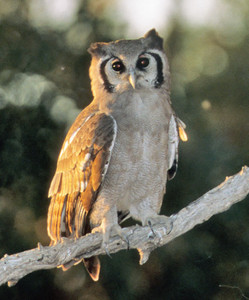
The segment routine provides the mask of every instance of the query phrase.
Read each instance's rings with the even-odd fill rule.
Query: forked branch
[[[226,211],[234,204],[244,199],[249,194],[249,168],[245,166],[240,172],[233,176],[227,177],[223,183],[208,192],[181,210],[176,214],[171,216],[173,223],[173,230],[167,235],[165,224],[158,224],[153,226],[153,234],[150,227],[133,226],[122,230],[128,236],[130,249],[139,249],[141,256],[140,263],[145,263],[151,251],[156,248],[166,244],[181,235],[190,230],[196,225],[204,222],[216,214]],[[94,234],[89,234],[77,240],[67,239],[63,239],[63,242],[53,246],[42,247],[39,243],[37,248],[8,256],[6,254],[0,261],[0,285],[8,282],[9,286],[14,285],[19,279],[32,272],[38,270],[55,268],[72,260],[77,260],[84,257],[89,257],[96,255],[106,254],[104,249],[101,248],[102,236],[98,233]],[[111,236],[108,247],[109,253],[115,253],[123,249],[127,249],[127,243],[122,240],[117,236]]]

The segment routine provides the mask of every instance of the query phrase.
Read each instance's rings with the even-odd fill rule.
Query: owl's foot
[[[171,217],[169,217],[162,215],[155,215],[157,216],[147,217],[143,223],[143,225],[149,225],[154,236],[155,235],[156,235],[153,229],[153,225],[158,224],[164,224],[164,226],[166,229],[166,234],[168,234],[172,231],[173,227],[173,221]]]
[[[113,225],[102,226],[102,225],[97,227],[92,230],[92,233],[94,233],[98,232],[103,234],[103,239],[102,243],[101,248],[105,249],[106,254],[109,256],[110,256],[110,254],[108,248],[109,241],[110,237],[111,234],[118,235],[121,239],[127,243],[127,247],[129,250],[129,241],[127,236],[122,232],[122,228],[117,224],[113,224]]]

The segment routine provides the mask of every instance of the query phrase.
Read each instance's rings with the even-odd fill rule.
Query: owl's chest
[[[156,159],[161,152],[167,152],[169,117],[170,113],[165,105],[165,101],[154,95],[144,95],[136,94],[126,100],[126,104],[119,109],[113,111],[113,116],[117,123],[117,135],[114,150],[114,156],[122,154],[124,157],[128,157],[134,165],[135,164],[141,161],[148,160],[152,161]]]
[[[114,117],[117,123],[117,136],[115,144],[118,150],[117,153],[122,153],[130,158],[134,164],[141,160],[148,159],[153,160],[152,156],[156,155],[166,147],[168,138],[168,113],[162,100],[154,96],[147,97],[145,94],[143,98],[139,95],[133,95],[126,103],[118,113],[114,112]]]
[[[148,190],[151,192],[158,192],[158,189],[163,189],[166,183],[167,163],[168,127],[168,120],[166,112],[159,106],[146,105],[146,103],[136,103],[136,105],[127,106],[121,115],[114,117],[117,123],[117,134],[107,175],[108,182],[112,185],[111,189],[114,193],[117,189],[121,209],[123,204],[126,206],[128,201],[132,201],[142,199],[148,194]]]
[[[168,140],[167,123],[164,119],[160,122],[154,122],[148,118],[146,120],[137,118],[138,119],[132,119],[123,126],[118,124],[117,135],[112,155],[112,161],[114,165],[119,165],[120,169],[125,171],[123,172],[128,172],[130,176],[147,173],[147,177],[153,177],[155,173],[166,165],[167,157]]]
[[[166,131],[168,127],[168,116],[170,115],[170,111],[168,111],[167,102],[156,94],[148,92],[148,94],[144,93],[140,93],[128,94],[122,97],[118,98],[111,112],[117,123],[118,129],[121,132],[128,132],[128,135],[135,131],[139,131],[141,135],[145,134],[153,136],[155,133],[163,130]]]
[[[155,202],[160,201],[166,183],[167,165],[167,135],[164,130],[153,135],[152,132],[143,129],[133,128],[133,131],[118,132],[116,142],[113,149],[111,161],[107,176],[111,185],[110,189],[117,200],[117,208],[121,211],[130,210],[131,205],[135,203],[139,203],[151,195],[155,198]]]

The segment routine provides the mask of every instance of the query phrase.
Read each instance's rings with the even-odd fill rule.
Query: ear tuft
[[[104,56],[106,53],[106,43],[96,42],[97,43],[92,43],[88,49],[88,52],[93,56],[95,55],[100,56]]]
[[[152,47],[160,49],[160,50],[163,49],[163,39],[160,37],[155,29],[152,29],[145,34],[144,38],[147,42],[150,48],[151,47]]]
[[[154,36],[152,37],[157,37],[158,35],[158,33],[154,28],[150,30],[143,36],[146,38],[151,37]]]

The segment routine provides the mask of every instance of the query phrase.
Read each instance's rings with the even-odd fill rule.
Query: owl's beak
[[[130,70],[129,75],[129,81],[131,85],[133,88],[134,90],[136,87],[136,76],[134,70],[132,70],[134,69]]]

